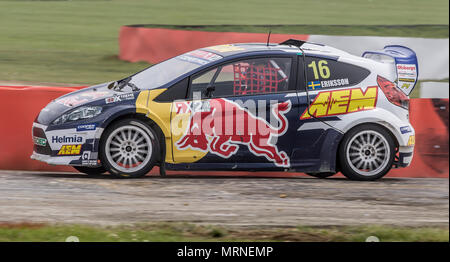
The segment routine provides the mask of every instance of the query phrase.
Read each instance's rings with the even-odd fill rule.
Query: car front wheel
[[[384,176],[392,167],[395,155],[395,144],[391,134],[382,127],[374,124],[363,124],[352,129],[345,135],[339,149],[339,161],[342,173],[348,178],[354,180],[358,180],[369,181],[378,179]]]
[[[108,127],[101,139],[100,146],[100,158],[104,167],[114,176],[120,178],[136,178],[145,176],[151,170],[155,164],[157,156],[160,150],[157,136],[151,127],[143,121],[135,119],[125,119],[117,122]]]

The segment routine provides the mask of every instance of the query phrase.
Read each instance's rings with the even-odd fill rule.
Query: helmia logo
[[[284,151],[279,151],[276,145],[277,138],[285,133],[288,127],[288,122],[285,115],[291,108],[291,101],[287,101],[271,105],[270,112],[274,124],[268,123],[265,117],[259,117],[254,113],[237,103],[230,100],[220,98],[205,101],[177,102],[175,106],[178,113],[190,113],[189,122],[187,125],[187,130],[175,144],[179,150],[192,149],[212,153],[224,158],[228,158],[235,154],[238,150],[240,145],[244,145],[248,147],[249,151],[258,156],[263,156],[269,161],[280,167],[290,167],[290,159]],[[264,107],[267,101],[263,101]],[[263,111],[259,107],[259,112]]]

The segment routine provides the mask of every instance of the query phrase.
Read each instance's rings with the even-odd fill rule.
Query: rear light
[[[387,98],[390,102],[396,105],[406,109],[409,110],[409,97],[405,95],[402,91],[397,88],[396,84],[378,75],[377,80],[378,86],[380,87]]]

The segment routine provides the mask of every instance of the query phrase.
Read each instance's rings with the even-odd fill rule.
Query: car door
[[[297,126],[299,113],[296,89],[296,57],[288,55],[278,55],[276,56],[255,57],[235,60],[204,71],[191,77],[187,101],[174,102],[175,115],[186,122],[183,127],[179,122],[173,126],[182,131],[172,129],[173,132],[178,131],[173,137],[174,162],[179,163],[217,163],[216,167],[243,169],[274,168],[286,168],[290,166],[290,158],[292,151],[292,140],[296,131],[289,126]]]
[[[313,170],[319,166],[321,161],[321,153],[326,135],[326,131],[331,127],[328,124],[321,120],[313,117],[304,117],[310,105],[314,100],[318,92],[319,88],[316,88],[317,81],[314,77],[311,67],[308,67],[308,63],[311,63],[311,57],[304,57],[300,55],[298,58],[297,90],[298,98],[298,107],[299,111],[295,137],[293,141],[292,165],[295,169],[300,171],[309,170]],[[305,78],[305,72],[306,74],[306,81]]]
[[[370,92],[363,93],[359,88],[351,91],[351,87],[358,84],[371,73],[367,70],[359,67],[338,61],[336,57],[322,57],[307,56],[299,58],[299,71],[298,78],[300,119],[293,156],[293,161],[297,162],[298,166],[306,170],[318,170],[323,163],[334,162],[339,139],[342,135],[338,128],[344,119],[345,115],[356,110],[352,108],[360,109],[362,108],[366,109],[371,108],[374,98]],[[362,94],[354,98],[354,103],[352,103],[352,93]],[[310,169],[307,167],[315,167]]]

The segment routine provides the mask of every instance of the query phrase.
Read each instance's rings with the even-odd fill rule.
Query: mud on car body
[[[414,130],[409,121],[409,94],[416,84],[418,72],[417,59],[414,51],[402,46],[387,46],[378,51],[369,51],[358,57],[332,47],[295,40],[289,40],[279,44],[267,44],[252,43],[214,46],[195,50],[167,60],[121,80],[89,87],[63,96],[49,103],[40,113],[33,124],[34,152],[30,158],[57,165],[72,165],[81,172],[92,174],[108,172],[118,177],[142,177],[155,166],[160,166],[163,174],[165,169],[178,170],[276,170],[303,172],[322,178],[341,172],[352,180],[373,180],[383,177],[391,168],[407,167],[412,161],[414,142]]]

